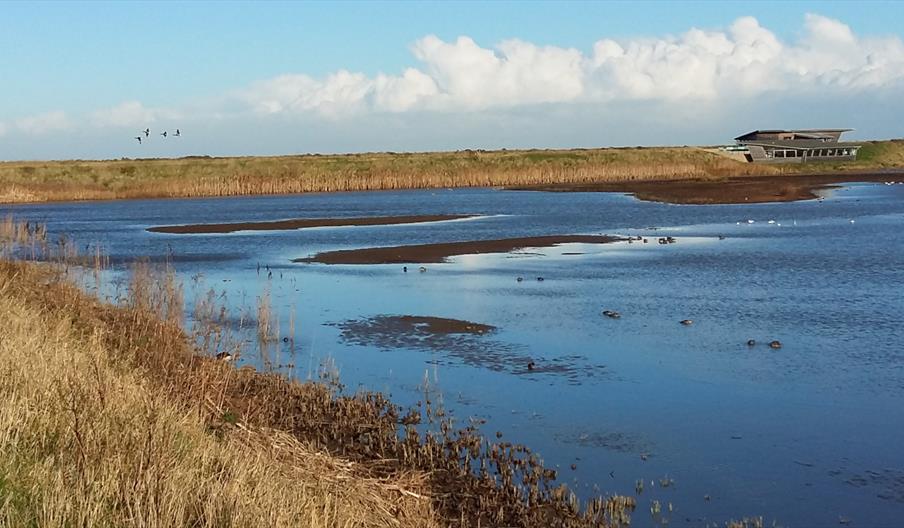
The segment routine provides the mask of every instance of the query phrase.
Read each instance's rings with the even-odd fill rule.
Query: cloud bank
[[[178,111],[170,109],[148,108],[138,101],[127,101],[110,108],[94,111],[90,116],[90,122],[99,127],[132,127],[153,124],[161,120],[173,120],[181,118]]]
[[[16,121],[16,125],[19,130],[29,135],[40,135],[52,132],[56,132],[68,130],[72,127],[72,123],[65,112],[61,111],[51,111],[22,118]]]
[[[471,111],[539,104],[604,103],[635,100],[668,101],[695,101],[757,96],[766,93],[857,93],[872,89],[904,86],[904,45],[899,37],[859,38],[842,22],[811,13],[805,17],[801,39],[786,44],[752,17],[739,18],[724,32],[692,29],[679,36],[619,41],[605,38],[594,43],[588,54],[572,48],[538,45],[513,38],[486,49],[464,35],[449,43],[431,35],[416,41],[410,48],[421,67],[407,69],[401,76],[381,75],[371,77],[342,70],[319,79],[300,74],[286,75],[254,83],[234,96],[260,114],[315,112],[328,116],[343,116],[360,112]]]
[[[904,112],[904,43],[899,36],[858,36],[844,22],[808,13],[795,40],[784,41],[752,17],[741,17],[719,31],[693,28],[679,35],[621,39],[602,38],[583,50],[508,39],[487,47],[464,35],[448,41],[430,34],[410,44],[412,64],[399,73],[371,75],[340,69],[321,77],[292,72],[230,88],[201,100],[175,101],[152,108],[139,101],[110,102],[111,106],[70,113],[56,110],[0,123],[0,158],[33,156],[116,157],[123,155],[260,154],[378,150],[427,150],[465,148],[538,147],[705,143],[723,142],[747,128],[852,126],[874,137],[902,136],[899,116]],[[179,142],[138,144],[131,137],[144,127],[184,130]],[[66,134],[65,146],[39,146],[28,137]],[[71,132],[75,120],[92,133],[78,138]]]

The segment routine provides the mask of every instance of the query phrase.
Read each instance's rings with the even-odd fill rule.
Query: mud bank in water
[[[404,263],[445,263],[449,257],[470,254],[505,253],[527,247],[550,247],[566,243],[605,244],[623,240],[619,237],[604,235],[555,235],[551,236],[527,237],[415,245],[369,248],[323,252],[310,257],[294,259],[293,262],[335,264],[381,264]]]
[[[148,228],[149,232],[177,234],[222,234],[240,231],[260,231],[291,230],[316,227],[362,226],[389,225],[421,223],[472,218],[480,215],[421,215],[413,216],[364,217],[358,218],[327,218],[293,219],[274,221],[209,224],[199,224],[160,226]]]
[[[842,183],[859,182],[881,182],[903,178],[901,170],[887,172],[766,176],[751,176],[713,180],[696,179],[692,180],[621,182],[579,184],[565,184],[507,187],[508,190],[559,192],[617,192],[630,193],[640,200],[680,204],[726,204],[786,202],[820,198],[818,192],[839,187]]]
[[[588,378],[610,376],[607,368],[583,356],[571,355],[548,358],[533,356],[518,346],[496,340],[491,337],[498,329],[491,325],[456,319],[428,316],[384,314],[362,319],[355,319],[329,324],[341,330],[340,336],[343,342],[387,350],[408,349],[442,354],[434,359],[437,364],[446,365],[461,363],[498,372],[506,372],[514,375],[537,376],[551,375],[564,377],[568,384],[578,385]]]

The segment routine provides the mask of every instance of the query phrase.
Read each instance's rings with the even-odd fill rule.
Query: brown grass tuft
[[[170,323],[144,318],[141,306],[126,310],[105,310],[54,275],[33,265],[2,263],[0,269],[0,405],[0,524],[8,526],[326,526],[437,526],[429,499],[424,494],[426,476],[416,472],[398,472],[389,477],[374,479],[360,464],[329,455],[289,434],[241,422],[213,427],[211,417],[217,406],[206,399],[191,401],[162,390],[162,378],[148,377],[145,370],[161,359],[142,361],[136,359],[168,349],[185,352],[184,341],[175,339]],[[204,375],[192,374],[215,383],[229,378],[229,371],[214,363]],[[133,325],[129,345],[113,334],[125,324]]]
[[[140,262],[134,267],[128,295],[121,306],[105,304],[63,279],[63,267],[0,260],[0,316],[14,322],[0,334],[0,388],[10,404],[0,419],[0,448],[9,462],[0,473],[0,505],[11,524],[164,525],[292,525],[331,526],[476,526],[481,525],[581,527],[625,525],[636,503],[629,497],[602,498],[582,505],[530,449],[522,445],[490,442],[480,435],[475,424],[461,428],[428,407],[431,428],[419,431],[417,413],[405,413],[381,394],[364,392],[349,396],[337,396],[335,373],[325,368],[327,383],[298,383],[275,373],[264,373],[211,358],[181,326],[182,290],[168,265],[157,271]],[[314,457],[313,452],[348,470],[348,479],[294,462]],[[321,478],[306,482],[306,473]]]

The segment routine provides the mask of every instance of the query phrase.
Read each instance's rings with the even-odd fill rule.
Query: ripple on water
[[[851,486],[861,488],[871,488],[879,499],[904,504],[904,470],[889,468],[885,468],[880,470],[873,470],[869,469],[851,473],[840,470],[829,471],[829,475],[842,478],[845,483]]]
[[[648,455],[652,450],[653,445],[646,439],[639,435],[631,433],[612,431],[607,432],[583,431],[581,432],[555,435],[556,440],[568,444],[574,444],[582,447],[599,448],[621,453],[631,453],[641,455]]]
[[[583,379],[608,375],[605,366],[589,363],[585,356],[569,355],[546,358],[528,355],[523,346],[490,338],[497,330],[495,326],[461,320],[427,316],[400,315],[379,315],[367,318],[354,319],[328,324],[340,329],[340,339],[347,343],[377,348],[383,350],[404,349],[443,353],[451,360],[494,371],[527,376],[557,375],[563,377],[571,384],[579,384]]]

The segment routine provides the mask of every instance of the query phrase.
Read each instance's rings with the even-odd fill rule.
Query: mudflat
[[[767,176],[749,176],[719,179],[699,179],[652,181],[631,181],[578,184],[560,184],[508,187],[507,190],[519,190],[557,192],[617,192],[630,193],[640,200],[680,204],[728,204],[782,202],[816,199],[821,191],[837,187],[841,184],[853,182],[880,182],[904,178],[904,172],[898,171],[878,172]]]
[[[357,337],[390,334],[416,334],[437,336],[453,334],[468,334],[481,335],[496,331],[495,326],[463,320],[430,316],[420,316],[408,315],[394,316],[382,315],[373,317],[364,321],[350,321],[337,325],[346,330],[355,330],[351,333]]]
[[[157,226],[146,229],[151,232],[177,234],[222,234],[240,231],[257,231],[290,230],[317,227],[389,225],[421,223],[472,218],[480,215],[410,215],[404,216],[366,217],[352,218],[305,218],[258,222],[222,223]]]
[[[605,244],[622,240],[623,238],[605,235],[555,235],[551,236],[526,237],[427,244],[369,248],[323,252],[310,257],[294,259],[293,262],[336,264],[441,263],[453,256],[471,254],[504,253],[527,247],[550,247],[566,243]]]

